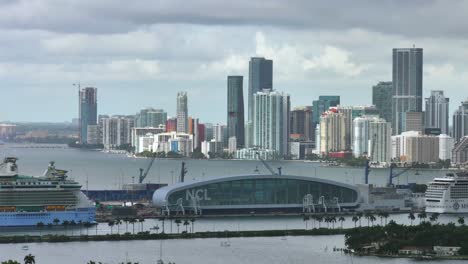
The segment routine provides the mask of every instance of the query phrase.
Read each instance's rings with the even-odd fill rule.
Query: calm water
[[[237,264],[244,263],[267,264],[276,263],[280,264],[319,263],[358,263],[362,264],[385,263],[433,263],[433,261],[416,261],[405,259],[396,259],[348,256],[338,252],[333,252],[333,247],[344,247],[343,236],[335,236],[296,237],[278,238],[235,238],[229,239],[230,247],[221,247],[220,243],[226,239],[204,239],[182,240],[149,241],[113,242],[77,242],[57,244],[29,244],[29,251],[22,250],[22,245],[18,244],[6,245],[1,246],[1,255],[5,260],[10,258],[21,260],[23,255],[31,253],[36,256],[36,263],[40,264],[44,263],[48,264],[55,263],[83,264],[90,260],[96,260],[105,263],[118,263],[126,260],[137,261],[142,264],[154,264],[160,255],[160,248],[162,243],[162,259],[180,264]],[[442,261],[447,264],[465,262],[459,261]]]
[[[380,259],[368,257],[352,257],[333,252],[332,247],[344,247],[344,236],[326,236],[322,237],[289,237],[285,240],[278,238],[240,238],[230,239],[231,247],[220,247],[221,239],[169,240],[163,242],[163,259],[178,263],[220,263],[221,259],[223,264],[238,263],[411,263],[415,261],[403,259]],[[46,149],[17,147],[10,145],[0,146],[0,154],[19,156],[19,166],[21,174],[40,175],[44,171],[49,161],[56,161],[57,167],[70,170],[70,176],[91,189],[118,189],[124,183],[132,182],[132,176],[138,175],[138,168],[145,167],[149,160],[130,158],[123,155],[107,154],[95,151],[88,151],[72,149]],[[11,258],[21,260],[24,255],[30,253],[36,256],[37,263],[85,263],[91,259],[108,263],[116,263],[127,259],[144,263],[155,263],[159,255],[160,241],[132,241],[128,242],[85,242],[53,244],[42,243],[38,244],[29,244],[29,251],[22,250],[22,244],[0,245],[0,260]],[[318,226],[318,222],[309,221],[305,223],[301,217],[237,217],[239,218],[203,219],[197,220],[194,225],[195,231],[293,229]],[[363,182],[363,169],[321,167],[320,164],[307,162],[270,162],[273,168],[281,166],[284,174],[299,175],[324,178],[351,184]],[[187,179],[197,179],[249,173],[253,173],[256,168],[263,173],[268,173],[261,163],[253,161],[208,161],[186,160],[188,170]],[[156,160],[146,182],[176,183],[180,168],[180,160]],[[65,230],[58,228],[50,230],[23,229],[19,230],[14,229],[0,230],[0,235],[34,233],[74,233],[103,234],[111,232],[110,227],[106,224],[99,224],[97,228]],[[436,171],[421,170],[404,173],[395,183],[415,182],[425,183],[441,173]],[[380,185],[385,185],[388,171],[384,169],[375,169],[371,171],[370,182]],[[148,219],[143,224],[143,230],[149,230],[157,226],[162,230],[162,221]],[[409,223],[406,213],[390,217],[400,223]],[[176,224],[165,221],[165,232],[177,232]],[[441,216],[439,222],[456,222],[456,216]],[[120,233],[127,231],[132,232],[132,225],[121,224]],[[355,225],[348,216],[342,226],[351,227]],[[140,224],[135,224],[135,232],[140,230]],[[367,225],[367,219],[362,219],[362,225]],[[116,233],[118,229],[115,225],[112,231]],[[447,261],[443,263],[462,263],[453,261]],[[182,224],[178,230],[186,230]],[[375,224],[381,223],[378,218]],[[340,226],[339,221],[335,226]]]
[[[89,189],[119,189],[123,183],[132,183],[134,175],[136,180],[139,173],[138,168],[145,168],[150,160],[142,158],[130,158],[124,155],[102,153],[98,151],[71,149],[24,148],[24,146],[5,145],[0,147],[0,155],[13,155],[19,157],[19,169],[22,174],[39,175],[45,170],[49,161],[55,161],[57,167],[70,170],[69,175],[86,187],[87,182]],[[315,177],[328,179],[351,184],[364,182],[364,170],[360,168],[348,168],[324,167],[317,163],[297,161],[276,161],[268,163],[274,168],[282,167],[283,174]],[[262,164],[256,161],[214,160],[185,160],[188,171],[186,178],[188,180],[252,173],[257,169],[262,173],[269,173]],[[181,160],[157,160],[145,181],[153,183],[170,183],[176,182],[180,173]],[[409,182],[425,183],[442,174],[440,171],[428,170],[411,170],[394,179],[395,183],[403,184]],[[386,184],[388,176],[388,169],[372,169],[369,182],[380,185]]]

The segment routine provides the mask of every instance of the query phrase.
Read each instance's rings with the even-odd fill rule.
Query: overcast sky
[[[468,2],[419,0],[411,1],[334,1],[288,0],[257,1],[247,0],[228,1],[210,0],[140,0],[136,1],[120,0],[1,0],[0,8],[0,120],[23,121],[69,121],[78,115],[77,89],[71,84],[78,82],[98,88],[98,113],[103,114],[132,114],[144,107],[164,108],[172,116],[175,112],[177,91],[187,91],[189,98],[189,115],[199,117],[202,122],[226,122],[226,75],[244,75],[244,95],[247,91],[248,61],[251,56],[263,56],[274,60],[274,89],[290,93],[293,106],[308,105],[320,95],[341,95],[342,104],[371,104],[371,87],[379,81],[391,81],[391,62],[392,48],[414,46],[424,48],[424,96],[434,89],[443,89],[450,98],[452,112],[468,95]]]

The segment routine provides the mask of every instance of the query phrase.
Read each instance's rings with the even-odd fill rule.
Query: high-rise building
[[[453,115],[453,137],[455,141],[456,142],[460,142],[461,138],[468,135],[468,99],[464,101],[463,101],[459,107],[455,112]]]
[[[167,112],[161,109],[147,108],[140,110],[140,112],[136,114],[135,122],[135,126],[138,127],[159,127],[159,125],[165,125],[167,120]]]
[[[297,107],[291,111],[290,122],[290,134],[297,134],[304,141],[314,141],[314,127],[312,123],[312,106],[305,106],[301,107]]]
[[[438,134],[439,140],[439,159],[444,161],[447,160],[451,160],[452,158],[452,151],[454,147],[454,139],[451,137],[445,134],[440,134],[439,136]]]
[[[405,112],[407,113],[402,113],[402,125],[403,131],[416,131],[421,133],[424,132],[423,118],[424,114],[423,112]]]
[[[444,92],[439,90],[433,90],[430,97],[426,98],[425,107],[425,128],[439,128],[442,134],[449,134],[449,98],[444,97]]]
[[[79,125],[79,142],[82,144],[87,144],[88,142],[87,137],[88,125],[97,125],[97,88],[90,87],[86,87],[79,90],[79,120],[80,118]]]
[[[373,116],[378,117],[378,110],[374,105],[368,106],[342,106],[340,105],[336,107],[338,112],[343,114],[345,118],[346,133],[345,136],[345,149],[350,150],[352,146],[353,142],[353,120],[358,117],[365,116]]]
[[[16,134],[16,125],[10,124],[0,124],[0,139],[5,140],[12,140],[15,138]]]
[[[289,155],[289,145],[288,143],[290,130],[289,126],[290,104],[290,96],[284,93],[266,89],[261,92],[257,92],[254,96],[253,140],[253,145],[258,148],[271,150],[275,151],[277,158],[283,158]]]
[[[408,131],[406,132],[402,132],[400,135],[392,136],[392,158],[396,158],[402,162],[413,163],[424,163],[439,162],[439,137],[431,135],[422,135],[422,133],[414,131]]]
[[[166,120],[165,126],[166,132],[176,132],[177,130],[177,118],[170,118]]]
[[[459,165],[462,164],[466,164],[468,161],[468,136],[463,136],[465,137],[460,138],[458,142],[455,145],[452,152],[452,163]]]
[[[318,146],[320,146],[319,153],[323,155],[328,155],[329,152],[338,152],[346,150],[346,119],[343,113],[339,113],[336,109],[337,108],[333,108],[328,111],[322,114],[320,121],[320,142]]]
[[[251,147],[253,143],[253,137],[254,102],[254,94],[263,90],[264,89],[268,89],[273,90],[273,61],[266,59],[262,57],[252,57],[249,63],[248,97],[248,116],[247,122],[245,128],[245,136],[244,143],[247,147]]]
[[[409,112],[422,112],[422,96],[423,80],[422,76],[423,72],[423,48],[397,48],[393,50],[393,75],[392,82],[393,86],[392,95],[392,122],[393,134],[399,134],[404,131],[403,126],[404,113]]]
[[[391,160],[391,134],[392,132],[391,127],[391,123],[386,121],[386,120],[381,118],[372,120],[369,124],[369,133],[370,137],[369,142],[369,154],[371,162],[380,162],[389,163]]]
[[[185,92],[178,92],[177,97],[177,132],[182,133],[188,133],[188,112],[187,93]]]
[[[223,144],[226,140],[225,139],[225,133],[226,125],[222,124],[217,124],[213,126],[213,137],[214,141],[219,142],[223,142]]]
[[[102,139],[100,140],[106,149],[112,149],[127,144],[131,144],[132,128],[134,127],[135,121],[134,116],[113,116],[111,117],[104,117],[100,118],[99,123],[99,128]]]
[[[393,87],[392,82],[380,82],[372,87],[372,104],[375,105],[379,112],[379,116],[389,122],[393,121],[392,120],[392,91]]]
[[[315,126],[320,123],[320,118],[322,114],[323,113],[327,111],[331,107],[335,107],[339,105],[340,105],[340,96],[319,96],[319,99],[313,101],[312,110],[312,121],[314,126]]]
[[[236,137],[236,141],[237,147],[240,148],[244,146],[244,112],[243,89],[243,76],[227,76],[227,120],[228,138]]]
[[[204,124],[205,128],[205,137],[204,141],[211,141],[213,138],[213,124],[211,123],[206,123]]]

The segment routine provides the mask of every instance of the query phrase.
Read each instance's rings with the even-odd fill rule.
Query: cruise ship
[[[429,182],[425,195],[426,212],[431,213],[468,213],[468,171],[464,171],[460,172],[447,174],[447,176],[439,178],[435,178],[433,181]]]
[[[65,221],[78,223],[93,223],[95,220],[95,208],[93,204],[81,191],[81,185],[75,181],[67,179],[67,171],[56,169],[52,161],[42,177],[25,176],[18,174],[17,158],[13,157],[7,157],[0,165],[0,227],[19,226],[35,226],[39,223],[56,225],[61,224]]]

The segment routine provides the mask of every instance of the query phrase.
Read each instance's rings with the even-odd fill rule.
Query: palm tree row
[[[125,223],[126,227],[126,233],[128,233],[128,224],[132,224],[132,233],[135,234],[135,225],[136,223],[140,223],[140,231],[138,232],[142,232],[144,231],[144,227],[143,224],[145,221],[145,219],[143,218],[125,218],[121,219],[120,218],[113,220],[109,220],[107,223],[108,225],[111,229],[111,234],[113,234],[113,229],[114,225],[117,225],[119,235],[120,233],[120,225],[124,223]]]
[[[165,233],[166,232],[165,227],[165,220],[169,220],[171,226],[170,233],[172,233],[172,225],[173,221],[176,224],[177,228],[177,233],[180,233],[180,225],[182,224],[185,228],[185,233],[194,233],[195,231],[194,227],[195,219],[193,218],[189,219],[185,219],[169,217],[162,217],[158,219],[161,223],[162,228],[161,233]],[[160,229],[158,225],[152,228],[153,229],[158,231]],[[190,232],[189,230],[190,227]]]

